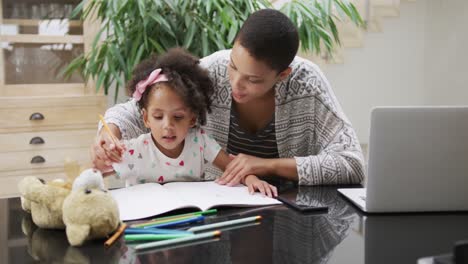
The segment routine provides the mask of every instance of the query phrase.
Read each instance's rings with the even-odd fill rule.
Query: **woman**
[[[201,65],[208,70],[215,86],[215,91],[212,97],[212,113],[208,115],[207,128],[219,143],[231,156],[231,160],[224,173],[211,166],[206,172],[205,179],[217,179],[217,183],[232,185],[239,183],[246,175],[253,174],[266,177],[277,177],[297,181],[302,185],[337,184],[356,184],[361,182],[364,176],[364,161],[361,149],[354,130],[341,108],[333,93],[327,80],[317,66],[310,62],[295,56],[298,50],[299,42],[297,30],[291,21],[278,10],[264,9],[254,13],[247,19],[236,37],[232,50],[220,51],[202,59]],[[140,114],[134,100],[112,107],[106,113],[105,118],[118,138],[132,138],[148,132],[141,121]],[[105,133],[101,130],[92,151],[93,162],[100,160],[109,164],[119,161],[119,152],[122,146],[115,146]]]

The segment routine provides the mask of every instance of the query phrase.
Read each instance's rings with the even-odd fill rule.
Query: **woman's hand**
[[[249,175],[245,177],[245,184],[248,188],[250,194],[252,194],[256,191],[258,190],[262,195],[270,197],[277,197],[277,188],[274,186],[262,180],[258,179],[258,177],[254,175]]]
[[[264,175],[268,173],[268,160],[244,154],[234,155],[230,154],[231,162],[227,165],[225,170],[222,176],[218,179],[216,181],[218,184],[232,186],[236,185],[242,182],[243,178],[250,174],[260,175]]]
[[[107,171],[112,170],[112,163],[116,163],[121,162],[122,155],[125,150],[125,146],[119,141],[113,141],[109,134],[105,131],[101,130],[91,148],[91,157],[93,166],[103,172]]]

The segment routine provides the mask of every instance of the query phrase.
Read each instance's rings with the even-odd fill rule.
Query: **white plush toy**
[[[106,238],[118,228],[120,221],[118,206],[116,202],[105,188],[102,175],[100,171],[93,169],[87,169],[80,174],[73,182],[55,182],[48,183],[36,177],[26,177],[19,182],[19,189],[22,195],[22,205],[24,210],[31,213],[32,219],[36,225],[42,228],[66,229],[66,232],[69,243],[73,246],[80,246],[87,240],[93,239]]]
[[[66,232],[69,243],[74,246],[81,246],[86,240],[106,237],[113,233],[118,228],[120,221],[118,206],[116,202],[104,187],[103,178],[100,171],[93,169],[87,169],[80,174],[75,180],[73,184],[71,194],[64,199],[63,206],[63,221],[66,226]]]
[[[95,169],[86,169],[75,179],[72,186],[72,190],[74,191],[87,188],[90,189],[98,189],[105,190],[103,179],[101,172]]]

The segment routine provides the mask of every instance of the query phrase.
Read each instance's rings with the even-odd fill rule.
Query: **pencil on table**
[[[116,141],[118,141],[116,137],[114,135],[105,121],[102,115],[99,115],[99,117],[107,133],[108,133],[112,140],[115,145],[116,145]]]
[[[209,209],[211,210],[201,211],[190,213],[182,214],[169,216],[156,218],[152,219],[147,222],[136,224],[130,225],[133,227],[142,227],[159,223],[164,223],[170,221],[184,219],[200,215],[208,215],[215,214],[217,213],[217,209]]]
[[[249,217],[238,219],[227,221],[210,224],[199,226],[193,227],[186,230],[187,231],[191,232],[195,232],[207,230],[216,228],[221,227],[229,226],[244,223],[253,222],[261,219],[263,217],[261,216],[252,216],[254,217]]]
[[[106,247],[110,247],[122,234],[126,228],[128,226],[125,223],[121,223],[118,229],[104,244]]]
[[[203,221],[205,217],[202,215],[197,215],[199,216],[194,216],[189,218],[177,220],[172,221],[163,223],[155,224],[147,226],[142,227],[143,229],[158,228],[164,228],[176,226],[183,225],[196,222]]]
[[[147,229],[141,228],[128,228],[124,230],[125,234],[182,234],[191,235],[194,233],[186,231],[176,229],[172,229],[152,228],[145,228]]]
[[[193,241],[212,237],[218,236],[222,233],[218,229],[217,231],[207,232],[179,238],[176,238],[168,240],[158,241],[141,244],[135,246],[135,250],[139,250],[158,247],[166,246],[180,243]]]
[[[172,239],[181,238],[194,235],[193,233],[189,233],[187,234],[129,234],[124,236],[125,241],[129,242],[130,241],[136,242],[139,241],[156,241]]]
[[[161,224],[166,223],[183,220],[185,219],[189,219],[198,216],[196,215],[186,215],[188,216],[184,216],[171,218],[164,220],[152,221],[141,224],[133,225],[130,226],[133,228],[144,228],[147,226],[151,226],[157,224]]]

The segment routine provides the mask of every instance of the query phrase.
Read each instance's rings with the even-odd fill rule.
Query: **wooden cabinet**
[[[78,72],[67,80],[59,75],[71,60],[88,50],[98,28],[96,22],[65,20],[80,1],[72,0],[39,1],[34,0],[0,0],[0,42],[2,49],[0,53],[0,197],[18,195],[17,184],[20,179],[29,175],[37,176],[48,180],[60,177],[64,178],[64,159],[76,160],[83,166],[90,166],[89,150],[96,134],[98,114],[103,114],[107,105],[106,97],[100,93],[96,93],[93,81],[86,84]]]

